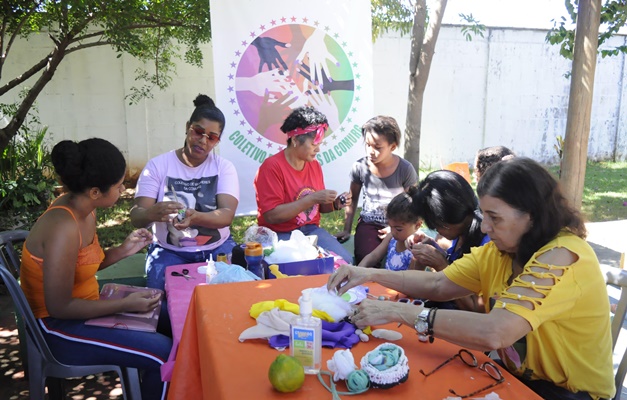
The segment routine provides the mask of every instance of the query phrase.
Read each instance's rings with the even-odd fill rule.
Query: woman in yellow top
[[[562,195],[558,182],[541,165],[527,158],[515,158],[494,164],[482,177],[477,189],[483,214],[482,231],[490,236],[491,242],[473,250],[438,273],[415,271],[390,272],[385,270],[343,267],[331,276],[328,283],[328,289],[337,288],[340,294],[355,286],[369,281],[376,282],[414,297],[443,301],[479,293],[483,298],[486,309],[485,314],[456,310],[425,309],[421,306],[400,303],[364,300],[352,320],[359,327],[396,321],[412,326],[422,335],[439,338],[473,349],[485,351],[498,350],[502,365],[545,399],[589,399],[612,398],[615,392],[608,299],[604,281],[595,253],[585,240],[586,231],[581,217]]]
[[[56,200],[33,226],[24,244],[21,269],[21,285],[47,342],[56,358],[62,363],[79,365],[100,364],[113,364],[142,370],[141,379],[142,398],[147,399],[165,399],[166,386],[161,382],[160,367],[167,359],[172,345],[171,339],[162,334],[84,325],[86,319],[122,312],[146,312],[155,308],[160,300],[148,292],[132,294],[122,299],[110,300],[99,300],[99,287],[95,276],[96,272],[138,251],[151,242],[152,234],[144,228],[131,233],[120,246],[104,251],[98,243],[95,209],[111,207],[117,200],[124,189],[123,181],[127,165],[120,151],[106,140],[94,138],[77,143],[66,140],[55,145],[51,155],[56,174],[69,192]]]

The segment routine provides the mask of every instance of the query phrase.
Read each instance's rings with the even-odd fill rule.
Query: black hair
[[[489,196],[498,198],[517,210],[530,215],[532,226],[522,237],[519,243],[517,257],[522,266],[529,260],[534,253],[551,240],[563,229],[567,229],[584,240],[586,236],[586,228],[580,214],[563,195],[558,181],[543,167],[535,161],[525,157],[517,157],[499,162],[489,168],[479,182],[477,189],[478,197]]]
[[[479,246],[485,236],[481,231],[482,215],[480,211],[477,197],[469,183],[460,175],[450,170],[438,170],[431,173],[417,185],[419,190],[413,197],[413,205],[426,224],[431,229],[436,229],[445,225],[459,224],[465,221],[468,217],[472,219],[461,248],[462,253],[469,253],[471,247]]]
[[[399,221],[415,223],[420,219],[420,215],[416,212],[417,210],[412,206],[413,202],[412,196],[413,196],[418,192],[418,188],[415,186],[410,186],[407,191],[397,195],[391,200],[386,209],[386,219],[393,219]]]
[[[92,138],[77,142],[64,140],[56,144],[51,153],[51,158],[56,174],[71,193],[81,193],[95,186],[103,193],[107,193],[112,185],[116,184],[124,177],[126,169],[126,161],[118,148],[108,141],[100,138]]]
[[[401,132],[397,122],[394,118],[387,116],[376,116],[367,121],[362,127],[362,137],[365,139],[367,133],[371,131],[376,133],[381,136],[384,136],[390,145],[394,144],[399,145],[401,137]]]
[[[225,125],[225,117],[221,110],[217,108],[213,100],[208,96],[203,94],[199,94],[193,101],[195,108],[191,116],[190,115],[189,123],[197,122],[202,119],[206,119],[212,121],[218,122],[220,129],[220,133],[222,133],[224,129]]]
[[[503,146],[494,146],[481,149],[477,152],[475,162],[475,171],[477,179],[480,179],[488,168],[494,164],[506,158],[511,158],[516,156],[514,152],[508,148]]]
[[[298,128],[306,128],[313,125],[324,124],[328,124],[328,121],[325,115],[311,106],[303,106],[293,110],[284,121],[280,128],[282,132],[287,133]],[[301,144],[309,137],[314,139],[316,135],[316,131],[301,135],[294,136]],[[287,138],[287,144],[289,147],[292,138]]]

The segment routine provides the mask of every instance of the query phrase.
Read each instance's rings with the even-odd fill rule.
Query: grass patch
[[[585,184],[582,203],[582,210],[587,220],[597,222],[627,219],[627,162],[591,162],[587,164]],[[133,202],[132,191],[128,191],[112,208],[104,210],[98,210],[98,233],[100,242],[104,248],[119,244],[133,229],[128,215]],[[237,243],[241,243],[246,229],[256,223],[256,216],[241,216],[235,218],[231,227],[231,231]],[[338,211],[322,215],[321,226],[333,234],[341,230],[344,222],[344,211]],[[426,177],[426,172],[420,171],[420,179]],[[554,173],[558,168],[551,168]],[[355,221],[353,228],[357,225]]]

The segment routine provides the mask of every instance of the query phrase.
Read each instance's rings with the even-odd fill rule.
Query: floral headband
[[[324,138],[325,132],[328,127],[328,123],[321,123],[323,124],[311,125],[305,128],[297,128],[291,131],[287,132],[288,139],[292,137],[316,131],[316,135],[313,141],[314,145],[321,143]]]

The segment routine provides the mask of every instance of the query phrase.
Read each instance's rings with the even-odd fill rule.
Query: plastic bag
[[[257,280],[261,279],[251,272],[238,265],[232,264],[232,265],[222,262],[214,262],[217,270],[217,275],[211,279],[210,284],[229,283],[234,282],[243,282]]]
[[[300,230],[296,230],[292,232],[289,240],[280,240],[274,247],[274,251],[271,255],[266,255],[265,260],[268,264],[277,264],[298,261],[311,260],[318,257],[318,251],[316,247],[312,245],[309,239]]]
[[[256,242],[260,243],[263,248],[266,249],[275,247],[278,241],[278,237],[276,233],[270,229],[266,227],[261,227],[257,225],[252,225],[245,231],[244,236],[244,242]]]

